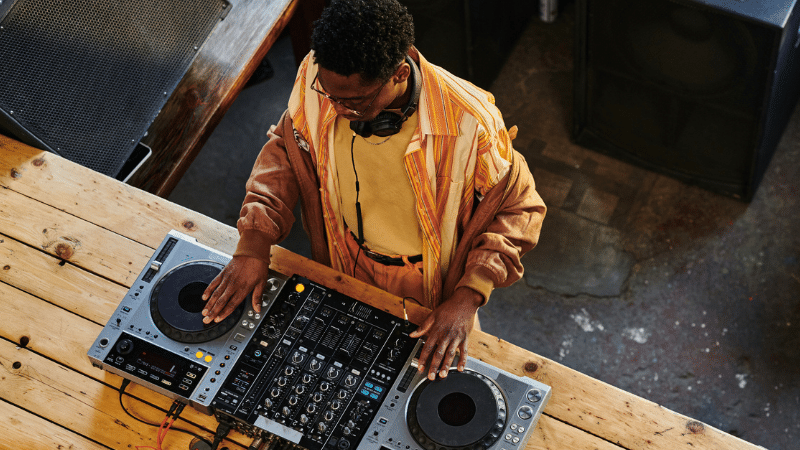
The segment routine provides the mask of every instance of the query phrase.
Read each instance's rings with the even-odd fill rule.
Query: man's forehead
[[[378,81],[367,82],[361,74],[354,74],[347,76],[325,69],[321,65],[318,69],[317,77],[323,88],[327,90],[344,91],[350,92],[354,96],[365,95],[373,90],[377,85],[382,84]]]

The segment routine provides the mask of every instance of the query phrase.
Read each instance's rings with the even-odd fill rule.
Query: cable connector
[[[216,450],[221,442],[227,435],[231,429],[231,425],[226,422],[219,422],[219,423],[216,429],[214,439],[211,448],[212,450]]]

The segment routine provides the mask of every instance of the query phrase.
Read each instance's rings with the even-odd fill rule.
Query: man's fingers
[[[439,342],[435,352],[431,355],[431,359],[430,364],[428,371],[428,377],[431,381],[435,380],[436,376],[439,371],[440,366],[446,354],[447,350],[449,346],[449,340],[444,340]]]
[[[449,370],[456,355],[456,351],[459,346],[459,340],[455,340],[450,343],[445,354],[442,362],[439,368],[439,374],[440,378],[445,378],[449,372]]]
[[[252,296],[251,303],[252,301],[252,306],[255,312],[260,313],[261,309],[262,297],[265,285],[263,282],[259,282],[255,287],[253,291]]]
[[[215,291],[215,293],[209,301],[209,305],[207,307],[208,312],[204,321],[204,323],[209,323],[217,317],[221,311],[230,300],[230,297],[235,293],[235,289],[230,285],[232,284],[226,282]]]
[[[222,282],[224,270],[217,275],[207,287],[201,297],[204,301],[208,300],[213,294],[221,282]]]
[[[459,347],[460,354],[459,356],[458,371],[464,371],[465,367],[468,356],[468,335],[462,341]]]
[[[244,295],[241,295],[241,290],[231,297],[225,305],[221,312],[216,316],[214,320],[218,323],[224,319],[234,311],[244,299]]]
[[[433,321],[428,318],[423,323],[420,327],[409,335],[410,338],[417,338],[422,336],[426,334],[432,328]]]

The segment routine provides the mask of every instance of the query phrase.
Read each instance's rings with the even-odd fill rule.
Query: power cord
[[[123,394],[130,383],[129,379],[124,379],[119,390],[119,403],[125,413],[132,418],[137,421],[147,425],[160,428],[157,435],[157,444],[159,449],[169,430],[172,429],[191,436],[198,440],[208,444],[208,441],[202,437],[190,431],[179,428],[172,428],[172,425],[182,412],[186,405],[178,401],[174,401],[161,424],[151,423],[133,415],[125,406],[122,399]]]

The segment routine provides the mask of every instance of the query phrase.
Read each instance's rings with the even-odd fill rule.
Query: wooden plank
[[[5,340],[0,341],[0,397],[12,404],[22,406],[30,412],[111,448],[143,445],[156,447],[157,429],[133,420],[125,414],[119,404],[117,390],[97,382],[68,368],[40,356],[24,348],[17,347]],[[175,432],[168,435],[163,449],[187,449],[191,439],[185,434]],[[209,438],[208,433],[182,420],[179,426]],[[153,414],[138,410],[146,420],[153,420]]]
[[[79,218],[56,210],[35,200],[7,189],[0,196],[0,228],[6,236],[43,250],[49,254],[84,268],[123,285],[130,286],[153,253],[153,249],[91,224]]]
[[[0,449],[35,449],[39,450],[50,449],[59,450],[75,448],[84,450],[105,450],[109,448],[96,443],[55,424],[30,413],[13,405],[0,400]]]
[[[144,168],[131,177],[130,184],[164,197],[168,196],[229,108],[249,78],[280,34],[296,7],[298,0],[229,0],[231,8],[226,18],[218,24],[198,53],[194,62],[148,130],[148,136],[142,141],[153,149],[154,155]]]
[[[166,234],[173,229],[196,237],[200,242],[228,253],[233,252],[239,235],[229,226],[123,183],[119,182],[53,154],[35,149],[0,135],[0,186],[34,199],[112,231],[152,248],[156,248]],[[6,190],[1,190],[0,197],[6,195]]]
[[[0,321],[0,337],[16,344],[20,349],[25,348],[91,378],[100,383],[116,388],[121,386],[122,378],[91,365],[86,352],[93,343],[103,326],[88,321],[51,303],[42,300],[6,284],[0,282],[0,298],[2,302],[4,320]],[[128,388],[128,392],[143,401],[159,407],[161,411],[152,413],[151,421],[161,421],[172,400],[151,390],[132,384]],[[186,407],[182,415],[187,420],[207,430],[214,430],[217,424],[214,418]],[[243,445],[247,442],[247,438],[235,432],[233,439]],[[86,303],[82,310],[91,310],[91,304]]]
[[[104,325],[128,290],[128,288],[87,272],[72,264],[62,264],[61,260],[46,253],[21,243],[13,239],[0,235],[0,281],[40,298],[53,302],[57,302],[60,307],[81,315],[99,325]],[[47,274],[46,282],[42,282],[41,274]]]
[[[520,348],[508,342],[482,332],[472,332],[470,348],[481,360],[521,376],[528,376],[553,387],[551,399],[545,409],[545,413],[628,449],[750,449],[754,450],[762,448],[637,396]]]

